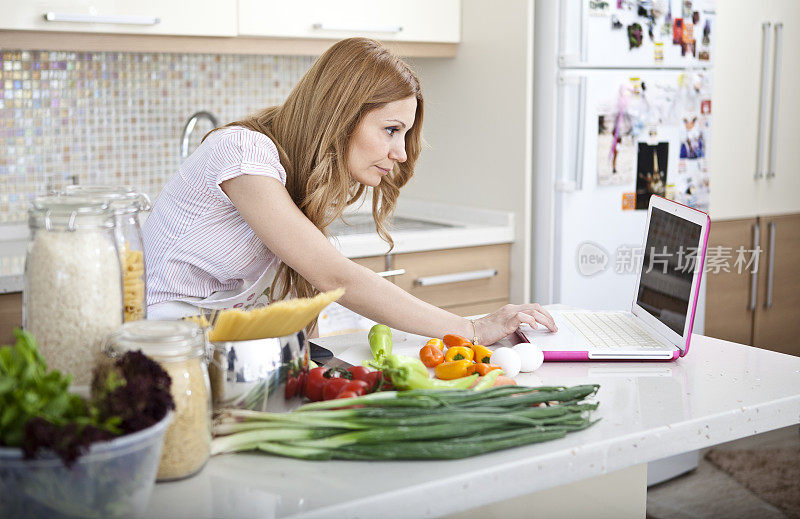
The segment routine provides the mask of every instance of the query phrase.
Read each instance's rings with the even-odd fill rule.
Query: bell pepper
[[[499,370],[500,366],[490,364],[486,363],[473,363],[467,370],[468,374],[477,373],[483,377],[488,373],[494,370]]]
[[[489,363],[492,353],[492,351],[482,345],[474,344],[476,345],[471,345],[471,348],[474,353],[474,358],[475,362],[480,363]]]
[[[444,355],[441,350],[440,350],[434,346],[427,345],[420,349],[420,358],[423,364],[427,367],[431,368],[435,366],[444,362]]]
[[[425,346],[430,346],[434,347],[443,352],[445,348],[445,346],[442,340],[437,338],[433,338],[429,340],[428,340]]]
[[[468,371],[469,366],[473,364],[471,360],[463,359],[443,363],[436,366],[435,369],[435,374],[437,378],[444,380],[450,380],[462,378],[468,376],[467,369]]]
[[[471,361],[473,360],[474,354],[473,350],[465,346],[454,346],[449,348],[444,356],[444,360],[447,362],[460,360],[465,359]]]
[[[365,365],[380,369],[391,378],[392,384],[395,389],[401,390],[424,389],[468,389],[478,377],[477,374],[444,380],[430,378],[427,368],[417,359],[405,356],[392,354],[384,357],[383,361],[380,365],[372,361],[365,361]]]
[[[469,347],[471,344],[470,340],[462,336],[452,334],[448,334],[443,337],[443,344],[449,348],[456,346],[465,346]]]
[[[387,325],[375,324],[370,330],[368,334],[369,345],[375,361],[381,363],[384,357],[391,354],[392,352],[393,343],[391,330]]]

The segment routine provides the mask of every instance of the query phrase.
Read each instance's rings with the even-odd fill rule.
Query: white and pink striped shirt
[[[152,305],[168,301],[186,301],[190,298],[206,298],[216,292],[242,289],[246,282],[255,280],[278,259],[258,238],[220,187],[223,181],[245,174],[274,177],[286,185],[286,172],[280,163],[277,148],[266,135],[240,127],[229,127],[213,132],[180,167],[158,196],[143,228],[147,278],[147,304]]]

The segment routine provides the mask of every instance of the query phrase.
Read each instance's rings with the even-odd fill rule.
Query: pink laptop
[[[545,361],[648,360],[672,360],[687,354],[689,347],[706,252],[710,219],[706,213],[657,196],[652,196],[649,203],[643,255],[638,266],[639,275],[630,311],[600,312],[582,311],[551,311],[559,331],[552,333],[542,326],[535,330],[527,325],[520,326],[518,333],[524,339],[538,346],[543,352]]]

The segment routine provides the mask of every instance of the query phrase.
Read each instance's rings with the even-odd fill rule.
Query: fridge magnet
[[[699,11],[694,11],[692,14],[692,21],[694,25],[697,25],[699,23],[700,19],[700,15]]]
[[[663,50],[663,43],[661,42],[655,42],[654,45],[654,62],[659,63],[663,62],[664,57]]]
[[[608,1],[604,0],[589,0],[589,16],[608,16],[610,13],[610,5]]]
[[[630,192],[628,193],[622,193],[622,210],[636,210],[636,192]]]
[[[623,24],[619,21],[619,19],[617,15],[612,15],[611,20],[611,26],[612,30],[619,30],[623,28]]]
[[[667,166],[669,147],[669,142],[660,142],[654,146],[644,142],[638,142],[638,148],[636,190],[636,210],[647,210],[650,196],[654,194],[664,197],[665,193]]]
[[[683,0],[682,5],[682,17],[685,19],[691,18],[693,13],[693,4],[692,0]]]
[[[709,99],[705,99],[701,101],[701,114],[705,115],[709,115],[711,112],[711,100]]]
[[[663,36],[668,36],[672,30],[673,19],[672,16],[672,10],[671,6],[672,2],[668,0],[667,5],[667,10],[663,24],[661,30]]]
[[[636,123],[631,116],[631,110],[636,111],[640,100],[632,83],[623,83],[619,88],[619,92],[616,101],[602,103],[598,104],[598,133],[597,156],[598,186],[628,184],[633,182],[635,174],[635,163],[636,151],[635,144],[636,134],[635,129]]]
[[[678,45],[683,44],[683,20],[680,18],[675,18],[673,26],[673,44]]]
[[[642,26],[638,23],[633,23],[627,27],[628,38],[629,46],[629,50],[640,47],[642,45],[643,35],[643,31]]]
[[[696,113],[687,112],[683,117],[683,127],[679,157],[682,159],[697,159],[705,156],[705,146],[703,134],[698,125],[698,118]]]

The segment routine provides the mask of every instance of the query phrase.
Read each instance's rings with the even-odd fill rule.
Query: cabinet
[[[800,321],[797,317],[800,306],[800,276],[797,272],[797,256],[800,252],[800,214],[792,214],[712,222],[708,248],[706,312],[705,335],[800,356]],[[714,268],[710,261],[714,256],[723,259],[727,270]],[[745,251],[745,260],[740,269],[736,262],[739,248]],[[760,250],[756,261],[748,265],[752,256],[749,251]]]
[[[190,5],[174,0],[139,0],[135,2],[120,2],[112,0],[41,0],[33,2],[20,2],[16,0],[0,0],[0,10],[4,14],[0,19],[0,29],[71,32],[198,36],[237,36],[237,17],[236,2],[220,2],[212,0],[194,0]]]
[[[388,41],[430,42],[457,43],[460,38],[460,0],[408,0],[401,2],[382,0],[296,0],[290,2],[274,0],[239,0],[238,24],[240,36],[264,36],[289,38],[338,39],[357,36],[366,36]]]
[[[9,294],[0,294],[0,346],[14,343],[13,328],[22,325],[22,293],[11,293]]]
[[[800,156],[797,138],[800,133],[800,97],[795,94],[800,88],[800,38],[800,3],[793,0],[768,0],[754,3],[747,0],[727,0],[716,4],[717,9],[714,78],[713,107],[714,119],[709,161],[711,188],[710,212],[712,219],[730,219],[800,212],[800,200],[796,195],[800,187],[800,176],[797,172]]]

